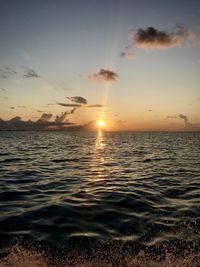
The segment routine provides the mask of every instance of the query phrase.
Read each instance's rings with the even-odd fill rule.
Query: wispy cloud
[[[41,110],[37,110],[38,113],[46,113],[46,111]]]
[[[165,118],[168,119],[177,119],[177,116],[171,115],[169,115]]]
[[[46,107],[53,106],[55,104],[53,103],[49,103],[44,106]]]
[[[85,106],[88,108],[98,108],[109,107],[109,105],[97,104],[92,104],[90,105]]]
[[[125,47],[123,51],[120,53],[120,57],[125,59],[129,60],[133,59],[134,55],[134,54],[130,49],[130,47]]]
[[[151,27],[135,29],[131,30],[131,42],[134,47],[148,49],[165,49],[173,47],[179,47],[185,44],[186,45],[192,46],[196,45],[200,45],[200,37],[196,35],[196,34],[186,27],[184,26],[177,26],[174,31],[169,32],[165,31],[159,30],[151,26]]]
[[[16,107],[21,108],[28,108],[24,105],[19,105]]]
[[[66,107],[79,107],[83,106],[79,104],[75,104],[73,103],[74,104],[68,103],[57,103],[58,105]]]
[[[104,82],[116,82],[119,76],[118,74],[113,71],[104,69],[99,69],[101,70],[97,73],[91,74],[88,75],[88,79],[92,81],[99,82],[99,83]]]
[[[18,73],[16,71],[9,67],[5,67],[1,69],[0,70],[0,78],[2,79],[6,79],[13,75],[17,75]]]
[[[108,105],[98,104],[86,104],[89,102],[86,99],[80,96],[75,96],[71,97],[68,97],[66,98],[75,103],[61,103],[63,102],[56,103],[59,105],[65,107],[71,107],[73,108],[69,111],[66,111],[65,115],[64,116],[66,117],[70,115],[70,114],[74,114],[78,109],[83,108],[99,108],[108,107]],[[60,116],[58,116],[58,120],[60,117]],[[62,116],[63,114],[60,115]]]
[[[37,73],[36,73],[34,69],[26,68],[25,69],[25,73],[23,75],[24,78],[37,78],[42,77]]]

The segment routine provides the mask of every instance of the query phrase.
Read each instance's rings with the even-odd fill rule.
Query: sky
[[[38,126],[51,129],[64,128],[74,125],[85,125],[100,118],[105,121],[106,129],[111,130],[155,131],[200,130],[200,0],[194,0],[137,0],[56,0],[11,0],[0,0],[0,130],[17,125],[26,128],[28,121],[32,128]]]

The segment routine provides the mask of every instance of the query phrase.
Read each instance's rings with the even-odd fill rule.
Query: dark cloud
[[[118,77],[120,76],[114,72],[109,70],[103,69],[99,69],[101,70],[97,73],[92,74],[88,75],[88,79],[93,81],[100,82],[116,82]]]
[[[53,116],[51,113],[43,113],[40,118],[39,118],[37,122],[49,122],[50,120]]]
[[[6,89],[2,88],[0,90],[2,91],[6,91]]]
[[[154,111],[151,109],[146,110],[149,112],[150,112]]]
[[[17,116],[7,121],[0,119],[0,129],[1,131],[14,130],[20,131],[24,130],[28,131],[29,130],[33,131],[42,130],[61,130],[66,129],[74,124],[70,122],[60,122],[43,120],[31,121],[32,120],[24,121],[20,118],[22,117]]]
[[[108,105],[97,104],[93,104],[87,105],[88,101],[84,98],[80,96],[76,96],[72,97],[68,97],[66,98],[70,100],[75,103],[56,103],[59,105],[65,107],[72,107],[72,109],[61,114],[56,116],[56,121],[62,122],[63,121],[67,120],[68,116],[72,115],[73,114],[78,110],[81,108],[97,108],[108,107]]]
[[[58,105],[66,107],[72,107],[71,111],[68,111],[66,112],[64,117],[66,117],[71,114],[74,114],[79,108],[83,107],[87,104],[87,100],[84,98],[80,96],[76,96],[72,97],[68,97],[66,98],[75,103],[57,103]],[[58,116],[58,120],[61,119],[62,121],[62,116]]]
[[[8,121],[12,123],[15,122],[13,123],[17,122],[21,122],[22,120],[20,116],[16,116],[14,117]]]
[[[175,30],[175,31],[170,32],[164,31],[159,30],[153,27],[141,28],[134,30],[131,31],[131,39],[132,45],[139,48],[154,49],[166,49],[172,47],[179,47],[183,45],[183,44],[194,45],[200,45],[200,38],[194,33],[191,30],[184,26],[177,26]]]
[[[14,109],[16,107],[10,107],[10,109]]]
[[[87,104],[87,100],[84,98],[80,96],[76,96],[72,97],[67,97],[67,99],[68,99],[75,103],[85,105]]]
[[[56,122],[64,122],[69,121],[67,119],[68,117],[71,113],[67,111],[61,114],[62,115],[57,115],[55,121]]]
[[[26,78],[38,78],[41,76],[37,74],[34,69],[25,68],[25,74],[23,74],[23,77]]]
[[[70,114],[74,114],[77,110],[78,109],[80,108],[78,107],[74,107],[70,112]]]
[[[58,105],[66,107],[79,107],[83,106],[79,104],[72,104],[68,103],[70,104],[66,103],[57,103]]]

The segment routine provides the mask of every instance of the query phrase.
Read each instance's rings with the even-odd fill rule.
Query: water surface
[[[44,242],[53,246],[65,248],[71,244],[86,240],[85,244],[98,242],[117,244],[128,244],[133,247],[147,248],[163,246],[163,244],[188,244],[197,244],[200,240],[200,133],[139,133],[123,132],[117,133],[97,132],[0,132],[0,237],[2,254],[17,240],[27,240],[35,242]]]

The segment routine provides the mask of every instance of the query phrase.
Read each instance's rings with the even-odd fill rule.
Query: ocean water
[[[159,133],[105,132],[0,132],[0,253],[1,257],[0,266],[122,266],[200,266],[200,133]]]

